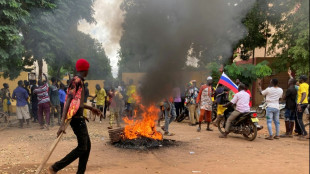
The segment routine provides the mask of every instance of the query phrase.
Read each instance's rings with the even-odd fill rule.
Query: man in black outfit
[[[297,102],[296,104],[297,91],[295,87],[296,81],[295,79],[290,79],[288,82],[289,87],[288,88],[285,95],[285,98],[284,98],[286,102],[285,109],[286,109],[285,114],[285,121],[286,133],[280,136],[281,137],[283,138],[288,137],[292,138],[293,137],[292,134],[294,128],[294,124],[296,112],[296,108]]]
[[[33,122],[37,122],[38,120],[38,103],[37,94],[33,92],[37,87],[38,86],[34,83],[31,87],[31,95],[30,99],[31,103],[31,109],[32,107],[31,111],[33,116]]]
[[[49,174],[54,174],[68,165],[74,161],[79,157],[79,161],[77,174],[81,174],[85,173],[86,167],[88,160],[91,147],[91,144],[85,119],[88,119],[83,116],[83,112],[84,108],[91,110],[94,114],[99,115],[102,113],[97,109],[96,109],[84,104],[84,78],[88,75],[89,63],[84,59],[79,59],[76,64],[76,68],[77,72],[76,76],[72,79],[68,88],[67,97],[64,108],[61,125],[57,133],[57,138],[61,133],[65,133],[65,122],[71,120],[70,124],[75,135],[77,136],[78,146],[62,159],[52,165],[49,169]],[[78,107],[77,111],[74,107]]]

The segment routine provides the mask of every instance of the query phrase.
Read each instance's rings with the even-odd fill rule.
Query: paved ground
[[[142,151],[115,148],[109,144],[108,140],[107,123],[107,119],[101,124],[98,122],[92,122],[88,123],[89,131],[92,143],[92,149],[86,173],[121,174],[119,173],[134,174],[150,174],[154,173],[169,174],[207,173],[212,174],[239,173],[250,174],[267,174],[274,173],[289,174],[293,173],[304,174],[309,173],[309,141],[300,141],[295,137],[291,139],[284,139],[269,141],[264,139],[267,133],[267,128],[260,131],[256,140],[252,142],[246,141],[241,135],[231,135],[226,139],[218,139],[219,131],[215,128],[213,132],[202,131],[201,133],[196,132],[196,127],[191,127],[187,125],[186,120],[182,123],[172,123],[171,129],[176,135],[172,137],[167,137],[178,141],[180,145],[171,147]],[[19,129],[13,127],[0,132],[0,173],[34,173],[35,169],[40,163],[47,150],[55,138],[58,127],[54,127],[49,130],[39,130],[39,125],[33,124],[31,128]],[[70,127],[66,134],[59,144],[48,162],[48,166],[60,159],[76,146],[76,139]],[[77,168],[77,163],[76,161],[59,173],[75,173]],[[281,131],[284,131],[284,123],[281,119]],[[266,127],[264,118],[259,122]]]

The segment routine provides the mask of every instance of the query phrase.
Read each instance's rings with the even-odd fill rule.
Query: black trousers
[[[106,111],[108,110],[109,112],[109,102],[105,102],[104,111],[104,120],[106,117]]]
[[[300,135],[305,135],[303,136],[307,135],[307,132],[304,125],[303,120],[303,114],[307,106],[307,104],[301,104],[301,109],[302,109],[300,113],[297,109],[297,116],[295,118],[295,127],[296,131],[295,129],[296,133],[298,133]]]
[[[62,159],[54,164],[52,167],[55,172],[57,172],[65,167],[74,161],[79,157],[79,161],[77,174],[84,174],[85,172],[90,152],[91,146],[91,144],[86,124],[84,118],[72,118],[70,125],[71,125],[73,131],[77,138],[78,144],[78,146],[74,149]]]
[[[179,116],[182,111],[181,108],[182,106],[182,102],[174,102],[174,103],[176,110],[176,116]]]
[[[61,110],[60,117],[62,117],[64,105],[64,103],[60,102]]]
[[[32,104],[32,110],[31,110],[33,117],[34,120],[32,121],[37,121],[38,119],[38,103],[34,102]]]
[[[104,109],[104,106],[100,105],[95,106],[98,108],[96,109],[99,109],[102,113]],[[101,114],[100,117],[100,121],[102,121],[103,116]]]

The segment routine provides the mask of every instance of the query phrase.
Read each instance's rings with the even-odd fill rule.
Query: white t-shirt
[[[279,87],[268,87],[270,88],[266,88],[263,92],[262,90],[262,95],[266,96],[266,100],[267,106],[268,107],[279,109],[279,99],[282,98],[283,92],[283,90]]]

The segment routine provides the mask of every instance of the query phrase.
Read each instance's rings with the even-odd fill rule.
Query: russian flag
[[[227,75],[223,72],[218,83],[223,85],[227,87],[235,93],[238,93],[238,87]]]

